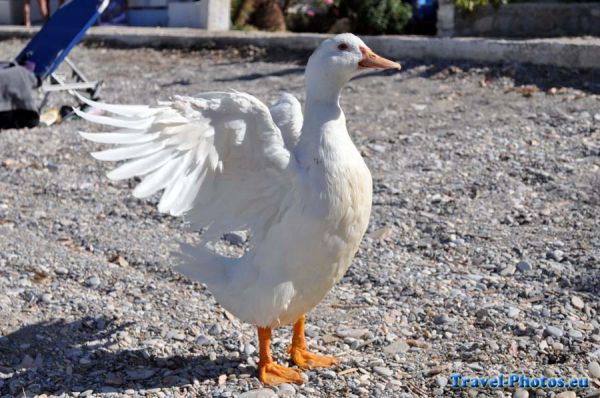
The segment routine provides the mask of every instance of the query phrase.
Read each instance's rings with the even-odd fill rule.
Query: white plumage
[[[201,245],[185,248],[187,260],[179,271],[206,284],[219,302],[237,317],[260,327],[273,327],[296,321],[317,304],[341,277],[349,266],[367,226],[371,207],[371,175],[347,133],[344,115],[339,105],[341,87],[361,69],[367,67],[399,67],[399,65],[376,56],[356,36],[345,34],[325,41],[309,59],[306,75],[307,94],[304,119],[299,101],[290,94],[284,94],[269,108],[253,96],[236,92],[211,92],[192,97],[178,96],[155,107],[132,105],[108,105],[85,100],[90,106],[114,114],[108,118],[77,111],[83,119],[119,128],[113,133],[80,133],[86,139],[116,147],[93,153],[94,158],[107,161],[128,160],[107,174],[109,178],[116,180],[139,176],[143,180],[132,193],[137,197],[147,197],[163,190],[157,210],[176,216],[185,215],[195,228],[207,228]],[[240,258],[223,257],[213,251],[209,243],[219,238],[227,231],[250,229],[253,247]]]

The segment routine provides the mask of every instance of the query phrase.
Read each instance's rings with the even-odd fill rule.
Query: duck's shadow
[[[211,360],[205,355],[191,355],[187,352],[177,355],[163,357],[155,355],[145,348],[120,350],[116,347],[118,334],[133,323],[118,324],[104,317],[80,319],[72,322],[61,320],[48,321],[26,326],[0,339],[0,396],[23,394],[30,396],[41,393],[56,394],[90,390],[98,392],[122,392],[128,389],[141,390],[189,385],[209,379],[216,379],[221,374],[240,374],[243,370],[238,368],[243,360],[221,357]]]

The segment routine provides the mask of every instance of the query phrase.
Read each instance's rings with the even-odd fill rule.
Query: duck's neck
[[[304,113],[304,119],[301,136],[297,146],[296,154],[301,161],[307,158],[313,158],[320,145],[322,144],[324,135],[329,134],[346,134],[345,122],[345,118],[339,103],[340,95],[344,83],[337,81],[321,71],[315,71],[311,73],[312,68],[308,68],[305,79],[306,83],[306,97]]]

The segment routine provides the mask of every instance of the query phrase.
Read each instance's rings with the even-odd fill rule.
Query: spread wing
[[[286,147],[291,151],[296,145],[300,137],[303,120],[302,108],[298,99],[291,94],[287,93],[282,93],[278,99],[273,103],[269,109],[274,121],[281,131]]]
[[[109,117],[90,114],[77,111],[78,115],[89,121],[116,127],[116,131],[105,133],[79,133],[86,139],[101,143],[116,144],[115,147],[91,154],[97,159],[107,161],[128,160],[108,173],[109,179],[118,180],[139,176],[143,178],[132,193],[135,197],[144,198],[163,190],[158,207],[159,211],[177,216],[185,214],[195,227],[209,227],[210,236],[216,236],[229,231],[248,228],[259,234],[282,207],[286,196],[290,194],[292,181],[289,165],[292,154],[285,147],[280,130],[275,124],[268,109],[261,101],[246,93],[204,93],[197,97],[176,97],[155,107],[132,105],[102,104],[83,99],[91,106],[116,115]]]

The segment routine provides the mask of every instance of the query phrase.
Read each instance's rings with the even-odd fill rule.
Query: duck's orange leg
[[[304,381],[299,370],[279,365],[273,362],[270,349],[271,335],[271,328],[264,328],[258,327],[259,351],[259,362],[258,366],[259,378],[265,385],[275,385],[285,383],[291,383],[302,384]]]
[[[329,367],[340,361],[334,357],[315,354],[308,352],[305,336],[304,326],[305,316],[303,315],[294,325],[292,343],[288,350],[293,362],[298,366],[305,369],[310,369],[320,367]]]

